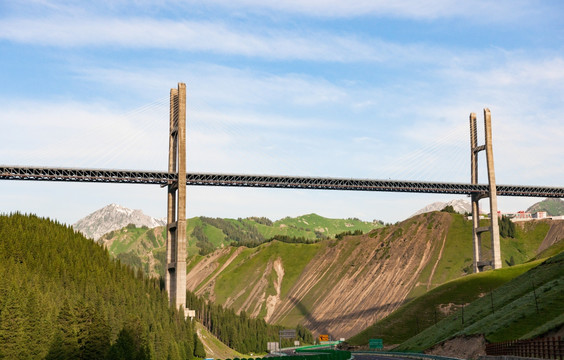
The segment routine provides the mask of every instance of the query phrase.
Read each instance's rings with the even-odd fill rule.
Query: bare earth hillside
[[[290,251],[286,251],[289,245],[276,242],[254,249],[220,250],[201,259],[192,267],[187,277],[188,289],[240,311],[244,310],[252,316],[261,316],[270,322],[293,326],[300,322],[316,334],[329,334],[336,338],[353,335],[398,308],[404,301],[414,286],[423,269],[428,266],[433,267],[432,261],[437,261],[452,218],[448,213],[434,213],[430,215],[420,215],[393,226],[376,230],[366,235],[334,240],[312,245],[293,246]],[[299,263],[296,258],[303,258]]]

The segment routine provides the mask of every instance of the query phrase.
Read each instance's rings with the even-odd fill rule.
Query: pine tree
[[[86,360],[89,359],[105,359],[110,349],[110,329],[99,310],[94,309],[90,306],[87,306],[82,313],[79,334],[79,347],[80,359]]]
[[[206,356],[205,350],[203,344],[195,332],[194,335],[194,356],[198,358],[205,358]]]
[[[13,291],[8,293],[2,309],[0,309],[0,358],[13,359],[28,358],[30,355],[27,342],[28,338],[25,327],[26,321],[22,304],[17,293]]]
[[[76,318],[70,307],[69,303],[65,298],[57,319],[57,329],[51,347],[47,356],[48,359],[77,359],[79,355],[78,339]]]

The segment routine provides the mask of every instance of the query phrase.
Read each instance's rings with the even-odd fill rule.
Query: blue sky
[[[188,84],[188,171],[469,182],[468,114],[475,111],[481,124],[484,106],[492,110],[497,183],[562,186],[564,177],[564,48],[563,3],[559,1],[378,1],[294,0],[270,2],[255,0],[231,1],[71,1],[27,0],[0,3],[0,164],[165,170],[167,161],[168,91],[180,81]],[[314,212],[329,217],[355,217],[392,222],[403,219],[430,202],[452,200],[447,196],[402,194],[212,188],[189,188],[188,216],[240,217],[265,216],[275,219]],[[155,186],[35,183],[3,181],[0,185],[0,212],[32,212],[70,223],[109,203],[117,203],[159,217],[165,217],[166,192]],[[500,198],[501,211],[521,210],[538,200],[529,198]],[[485,181],[485,165],[482,161],[480,181]]]

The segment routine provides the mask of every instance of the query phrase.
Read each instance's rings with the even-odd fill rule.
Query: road
[[[407,358],[403,358],[401,357],[381,355],[371,354],[353,354],[354,358],[354,360],[392,360],[409,359]]]

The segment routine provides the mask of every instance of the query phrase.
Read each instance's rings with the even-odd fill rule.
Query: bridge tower
[[[165,282],[165,287],[169,295],[170,305],[182,311],[186,308],[186,87],[185,83],[179,83],[177,89],[170,89],[170,120],[169,143],[169,159],[168,172],[177,174],[177,181],[168,184],[168,195],[166,261]]]
[[[498,223],[497,198],[492,143],[491,120],[491,114],[489,109],[485,107],[484,113],[485,145],[478,146],[476,116],[475,112],[470,114],[470,132],[471,154],[471,184],[478,184],[478,152],[485,150],[486,156],[488,175],[489,191],[484,193],[475,193],[471,194],[472,206],[473,234],[474,261],[473,266],[475,273],[483,271],[485,266],[490,265],[494,270],[502,267],[501,259],[499,229]],[[490,226],[480,227],[479,200],[484,198],[489,198],[490,206],[490,215],[491,221]],[[491,236],[491,247],[492,257],[491,261],[484,261],[482,257],[481,248],[481,234],[485,232],[490,232]]]

